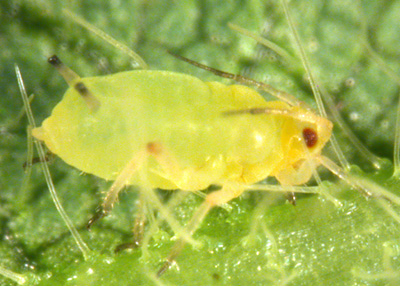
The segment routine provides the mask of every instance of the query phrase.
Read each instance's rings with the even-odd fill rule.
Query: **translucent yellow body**
[[[100,108],[94,112],[90,111],[78,92],[70,86],[63,99],[54,109],[50,117],[44,121],[42,127],[33,130],[33,135],[44,142],[51,151],[76,168],[108,180],[114,180],[133,157],[151,142],[158,142],[174,157],[180,169],[180,176],[170,176],[153,157],[149,157],[139,170],[145,173],[148,181],[152,187],[165,189],[202,190],[213,184],[223,185],[227,182],[235,182],[247,185],[261,180],[269,176],[275,176],[281,183],[292,185],[304,183],[308,181],[315,167],[303,165],[318,154],[330,137],[332,125],[329,121],[299,107],[292,107],[280,101],[267,102],[259,93],[249,87],[238,85],[227,86],[217,82],[204,82],[192,76],[172,72],[143,70],[125,72],[99,77],[83,78],[82,81],[101,103]],[[227,115],[226,112],[250,108],[266,108],[288,110],[292,113],[304,115],[305,120],[282,114],[245,114]],[[305,148],[303,133],[304,128],[310,128],[318,134],[318,142],[311,148]],[[139,184],[139,171],[129,179],[129,184]]]

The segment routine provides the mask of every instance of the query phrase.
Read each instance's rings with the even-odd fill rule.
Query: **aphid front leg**
[[[228,182],[223,185],[221,190],[213,192],[207,195],[207,196],[202,204],[198,209],[184,229],[184,233],[191,236],[197,230],[208,213],[213,207],[222,205],[241,195],[245,189],[245,185],[240,183],[232,182]],[[181,237],[176,241],[166,261],[157,273],[157,276],[160,276],[174,264],[175,260],[182,250],[186,243],[185,238]]]
[[[45,162],[48,163],[52,162],[55,158],[55,154],[54,154],[48,150],[47,151],[45,155],[44,160],[43,160],[39,157],[35,157],[30,161],[25,161],[22,166],[24,170],[24,171],[28,168],[37,163]]]

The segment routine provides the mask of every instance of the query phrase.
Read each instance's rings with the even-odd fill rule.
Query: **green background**
[[[398,285],[400,279],[399,264],[399,223],[379,206],[374,198],[368,199],[322,171],[331,195],[343,202],[343,207],[336,207],[322,195],[300,196],[296,208],[287,203],[284,196],[257,192],[248,193],[231,202],[228,207],[213,210],[194,237],[204,244],[200,249],[186,248],[178,259],[179,270],[174,267],[157,282],[153,277],[172,245],[170,228],[161,226],[149,246],[150,257],[143,258],[139,249],[114,255],[113,250],[117,245],[130,241],[137,198],[134,191],[123,193],[111,216],[99,222],[89,234],[84,226],[101,200],[101,193],[107,190],[109,183],[79,171],[57,159],[49,166],[59,195],[68,214],[93,252],[90,260],[84,261],[52,202],[39,166],[34,166],[28,188],[21,190],[24,172],[21,166],[26,159],[26,120],[16,121],[22,105],[14,71],[14,63],[19,65],[29,94],[35,93],[36,97],[32,104],[37,124],[47,117],[67,87],[60,75],[45,61],[49,55],[56,54],[81,76],[93,76],[133,69],[128,57],[62,15],[62,8],[68,8],[138,52],[153,69],[177,71],[194,75],[204,80],[214,80],[230,83],[180,61],[167,54],[167,49],[221,70],[242,74],[271,84],[313,104],[312,94],[292,43],[290,31],[279,1],[95,1],[21,1],[0,1],[0,228],[0,265],[29,277],[29,285],[207,285]],[[399,87],[368,54],[363,43],[368,42],[395,72],[400,69],[400,1],[293,1],[289,7],[309,57],[312,68],[322,86],[335,96],[335,105],[360,139],[377,155],[392,160],[398,91]],[[389,180],[393,169],[387,161],[379,172],[374,170],[360,153],[342,136],[340,127],[334,130],[346,155],[359,173],[398,194],[397,180]],[[288,51],[296,59],[289,62],[255,42],[228,29],[229,21],[266,37]],[[174,211],[179,221],[186,221],[203,199],[191,194]],[[0,278],[0,285],[14,285],[7,279]],[[170,195],[159,191],[166,201]],[[327,147],[326,156],[332,156]]]

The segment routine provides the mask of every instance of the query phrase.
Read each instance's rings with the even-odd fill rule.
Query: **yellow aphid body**
[[[282,187],[279,191],[292,192],[292,186],[307,183],[314,174],[317,166],[321,164],[327,166],[329,162],[321,156],[321,151],[331,137],[332,123],[326,118],[315,113],[291,95],[263,83],[210,68],[180,56],[176,57],[221,76],[232,79],[237,82],[252,85],[274,96],[280,100],[268,102],[255,90],[243,85],[226,85],[216,82],[204,82],[192,76],[173,72],[146,70],[123,72],[105,76],[81,78],[61,62],[55,55],[48,61],[58,70],[70,86],[62,100],[40,127],[32,129],[32,135],[45,143],[49,150],[69,164],[86,173],[93,174],[101,178],[114,181],[100,208],[88,223],[87,228],[111,211],[121,190],[128,185],[138,185],[140,205],[153,204],[178,237],[165,263],[158,272],[159,276],[170,267],[187,241],[194,243],[191,237],[211,208],[224,204],[239,196],[253,184],[269,177],[275,177]],[[211,185],[220,186],[219,190],[209,193],[187,224],[182,228],[154,194],[152,189],[178,190],[195,192],[207,189]],[[139,210],[134,229],[135,245],[139,244],[143,236],[145,215],[143,210]],[[124,51],[128,50],[80,18],[71,15],[80,23]],[[144,61],[131,51],[127,51],[145,67]]]
[[[114,182],[107,194],[101,208],[88,223],[88,229],[96,221],[110,212],[124,186],[137,185],[142,192],[151,195],[148,188],[175,189],[186,191],[199,191],[216,184],[222,188],[207,195],[203,203],[183,230],[164,212],[165,218],[180,236],[165,264],[159,271],[158,276],[169,268],[184,245],[197,228],[212,207],[221,205],[239,196],[251,184],[273,176],[283,185],[290,186],[307,183],[320,163],[319,157],[322,149],[331,136],[332,122],[315,114],[298,101],[293,101],[290,96],[283,97],[288,103],[281,101],[268,102],[253,89],[240,85],[227,86],[217,82],[204,82],[192,76],[173,72],[148,70],[124,72],[102,77],[81,78],[61,62],[57,57],[53,56],[49,60],[63,76],[70,86],[62,100],[40,127],[32,130],[33,136],[45,143],[50,151],[80,170]],[[135,238],[138,244],[141,238]],[[144,225],[142,220],[137,225]]]
[[[318,82],[312,73],[305,53],[284,1],[281,1],[318,108],[317,113],[293,96],[262,82],[210,68],[180,56],[174,56],[237,83],[229,86],[218,82],[207,82],[190,75],[169,71],[148,70],[147,64],[133,52],[70,12],[65,12],[69,17],[126,53],[143,69],[99,76],[81,78],[54,56],[48,60],[64,77],[69,86],[62,99],[37,129],[18,66],[16,72],[28,119],[33,129],[28,129],[29,139],[34,136],[40,158],[33,159],[33,151],[28,152],[27,166],[40,160],[53,202],[86,260],[82,267],[68,275],[62,273],[62,277],[77,277],[84,284],[106,279],[113,274],[120,285],[119,276],[127,274],[135,284],[142,283],[143,275],[158,285],[165,283],[158,277],[177,262],[177,273],[165,278],[168,284],[191,284],[201,272],[206,284],[229,281],[239,271],[246,274],[237,281],[258,281],[262,284],[289,284],[321,277],[331,259],[366,254],[358,250],[386,229],[392,229],[393,224],[380,225],[372,223],[368,231],[355,227],[359,225],[360,211],[372,217],[368,211],[375,208],[361,209],[363,198],[352,201],[330,188],[329,182],[322,182],[315,168],[321,165],[362,194],[373,199],[368,201],[369,205],[378,204],[399,223],[400,219],[395,210],[400,204],[399,198],[376,183],[354,173],[334,138],[329,143],[336,155],[333,161],[321,153],[331,138],[333,125],[327,118],[321,96],[330,108],[330,116],[345,134],[346,129],[336,113],[335,103],[323,89],[321,94]],[[111,260],[91,249],[84,241],[68,216],[58,198],[46,162],[45,152],[38,140],[44,143],[47,149],[78,170],[112,182],[101,206],[87,223],[88,230],[98,220],[110,213],[118,198],[119,192],[129,185],[135,186],[134,200],[123,202],[121,209],[126,210],[126,205],[135,210],[136,218],[129,224],[124,218],[114,217],[108,223],[118,220],[114,242],[107,242],[106,248],[114,248],[126,235],[119,231],[133,227],[133,240],[115,247],[116,252],[133,246],[134,256],[111,254]],[[266,196],[260,201],[240,202],[228,215],[228,219],[214,220],[217,216],[207,219],[208,227],[198,236],[193,235],[200,226],[211,209],[229,202],[247,191],[272,191],[293,195],[287,199],[294,204],[295,192],[320,194],[324,199],[301,201],[297,207],[279,205],[275,210],[275,195]],[[359,247],[343,253],[342,240],[331,236],[326,244],[326,235],[332,228],[343,229],[343,222],[354,240],[347,240]],[[363,265],[343,263],[338,268],[347,277],[366,276]],[[196,247],[205,242],[201,259],[191,253],[177,260],[186,243]],[[25,277],[0,268],[0,273],[22,285]],[[393,243],[391,235],[375,244],[378,251]],[[312,245],[317,247],[318,267],[307,262],[307,257],[314,257]],[[370,280],[394,273],[389,264],[389,269],[370,276]],[[292,56],[275,47],[271,49],[286,60]],[[129,272],[114,262],[109,270],[103,265],[116,261],[135,271]],[[252,37],[252,33],[240,27],[230,25],[243,34]],[[87,194],[73,200],[88,205]],[[313,227],[308,227],[307,235],[298,235],[309,221]],[[260,92],[268,93],[278,100],[267,101]],[[312,177],[318,186],[296,186],[308,183]],[[238,216],[243,210],[253,212],[250,217]],[[165,249],[174,240],[168,256],[164,256]],[[267,178],[274,178],[278,183],[272,181],[255,184]],[[67,184],[63,192],[76,191]],[[355,141],[354,146],[361,150],[363,146]],[[383,261],[388,261],[393,257],[390,253]],[[58,282],[57,270],[52,275]],[[97,240],[95,232],[90,244]],[[80,215],[87,216],[86,208]],[[305,270],[297,265],[308,265]],[[184,270],[191,276],[183,277]],[[177,190],[170,193],[161,190]],[[183,53],[191,53],[178,48]]]
[[[232,198],[237,196],[244,190],[239,185],[248,185],[274,175],[283,185],[294,185],[307,183],[316,164],[313,159],[321,150],[330,137],[332,125],[329,121],[297,106],[293,107],[281,101],[266,102],[261,95],[249,87],[238,85],[227,86],[217,82],[204,82],[192,76],[172,72],[143,70],[118,73],[108,76],[85,78],[80,80],[101,103],[97,111],[91,111],[74,86],[68,89],[63,99],[54,109],[50,117],[44,121],[42,127],[33,130],[33,135],[44,142],[50,150],[71,165],[83,171],[108,180],[116,180],[132,159],[137,156],[137,169],[123,184],[141,185],[139,173],[144,171],[149,184],[154,188],[187,190],[192,191],[205,189],[212,184],[223,185],[237,182],[238,189],[232,191]],[[230,115],[226,113],[253,108],[263,108],[288,111],[288,114],[238,114]],[[304,138],[304,130],[313,130],[318,139],[308,147]],[[143,152],[154,156],[139,156]],[[221,204],[220,199],[214,204]]]

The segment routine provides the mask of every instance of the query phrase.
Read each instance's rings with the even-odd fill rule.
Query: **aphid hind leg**
[[[294,206],[296,206],[296,199],[295,192],[288,192],[286,195],[287,201]]]
[[[135,247],[138,247],[142,241],[144,233],[144,230],[146,222],[146,215],[145,208],[144,204],[145,204],[144,200],[142,197],[139,199],[138,206],[139,210],[136,216],[133,230],[134,242]]]
[[[148,154],[147,150],[143,149],[134,156],[121,172],[117,178],[112,185],[105,198],[104,201],[93,217],[88,221],[87,227],[88,231],[95,222],[104,217],[111,211],[118,197],[119,192],[128,184],[131,177],[136,173],[138,169],[143,163],[146,159]]]
[[[205,200],[197,210],[188,223],[185,228],[185,234],[193,235],[193,233],[197,230],[208,213],[213,207],[222,205],[241,195],[244,191],[246,187],[242,184],[233,182],[226,182],[219,191],[212,192],[206,196]],[[186,243],[186,240],[181,236],[176,242],[172,248],[170,253],[166,261],[157,273],[158,278],[166,271],[174,264],[175,260],[179,255]]]
[[[139,193],[141,194],[139,198],[138,207],[138,211],[136,215],[133,230],[133,242],[129,243],[125,243],[117,246],[115,249],[116,253],[126,249],[133,248],[137,248],[141,245],[143,238],[144,234],[144,230],[146,222],[146,214],[145,210],[143,194]]]

